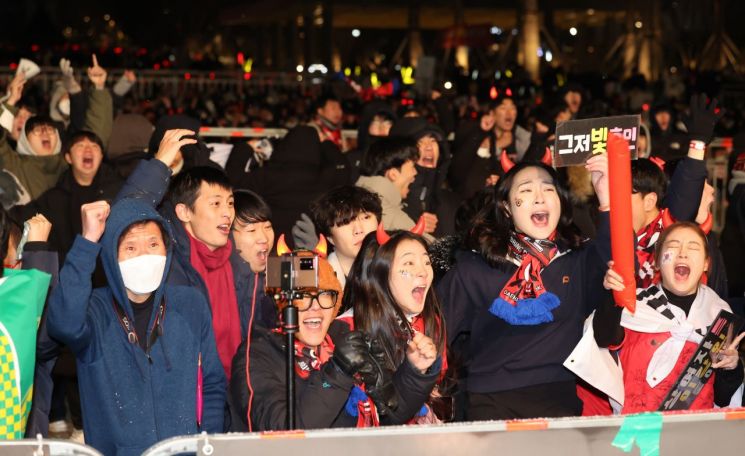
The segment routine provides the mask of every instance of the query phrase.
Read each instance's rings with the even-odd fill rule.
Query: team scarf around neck
[[[636,257],[640,266],[637,273],[637,288],[647,288],[659,282],[659,276],[655,267],[655,247],[660,234],[664,229],[662,218],[663,215],[661,210],[657,217],[645,227],[637,233]]]
[[[309,346],[297,339],[294,340],[295,370],[297,376],[304,380],[308,379],[312,372],[320,370],[321,366],[329,360],[333,354],[334,348],[334,343],[328,333],[319,347],[315,348]],[[283,335],[284,333],[281,328],[272,329],[272,333]]]
[[[545,289],[541,276],[542,269],[548,265],[560,251],[554,241],[555,233],[546,240],[535,240],[524,234],[513,232],[509,242],[508,257],[519,263],[518,269],[510,278],[490,307],[489,312],[513,325],[537,325],[553,321],[552,310],[560,304],[558,297]]]

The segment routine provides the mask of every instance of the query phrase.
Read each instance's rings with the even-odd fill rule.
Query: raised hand
[[[737,367],[739,359],[738,348],[740,344],[745,336],[745,332],[743,332],[727,347],[719,351],[715,356],[716,362],[712,363],[712,368],[719,369],[731,370]]]
[[[614,262],[609,260],[608,265],[608,269],[604,278],[603,285],[606,290],[623,291],[625,287],[622,276],[612,269]]]
[[[689,109],[689,114],[684,120],[688,132],[692,140],[701,141],[705,143],[709,143],[713,135],[715,125],[719,120],[722,115],[721,111],[717,109],[718,103],[717,99],[712,99],[710,104],[707,107],[707,95],[702,93],[691,97]]]
[[[23,71],[19,71],[14,77],[11,81],[8,86],[8,93],[9,97],[6,102],[10,106],[15,106],[17,102],[21,99],[23,93],[23,89],[25,84],[27,80]]]
[[[354,376],[367,364],[371,363],[368,345],[365,335],[358,331],[351,331],[338,341],[336,341],[332,360],[337,367],[345,374],[349,376]]]
[[[100,90],[104,89],[107,77],[107,73],[105,69],[99,66],[97,58],[95,54],[92,54],[92,66],[87,68],[87,73],[89,78],[94,85],[96,89]]]
[[[110,206],[108,202],[102,200],[91,203],[85,204],[81,206],[82,225],[82,236],[89,241],[94,242],[98,242],[103,234],[105,227],[106,221],[110,213]]]
[[[165,131],[164,136],[159,145],[159,148],[154,158],[160,161],[170,168],[178,156],[180,152],[181,147],[187,145],[196,143],[198,141],[193,137],[197,134],[194,131],[185,129],[174,129]]]
[[[48,221],[44,215],[40,214],[37,214],[26,221],[28,223],[29,229],[27,238],[28,242],[45,242],[47,241],[53,225]]]
[[[585,167],[591,174],[591,180],[601,208],[609,206],[609,195],[610,197],[608,174],[608,159],[606,154],[600,154],[592,157],[586,162]],[[609,135],[608,140],[608,148],[623,146],[617,141],[625,141],[616,135]]]
[[[437,357],[437,349],[431,338],[421,333],[415,333],[414,336],[407,346],[406,356],[411,365],[422,373],[425,373],[435,361]]]

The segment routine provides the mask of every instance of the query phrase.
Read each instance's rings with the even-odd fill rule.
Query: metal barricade
[[[100,452],[88,446],[74,442],[65,440],[45,439],[38,435],[36,439],[12,440],[0,440],[0,455],[5,456],[103,456]]]
[[[145,452],[144,456],[168,456],[188,452],[202,456],[245,455],[295,455],[305,453],[311,449],[314,454],[329,456],[339,455],[370,456],[413,454],[425,454],[429,456],[516,454],[525,455],[539,455],[543,454],[577,456],[588,455],[622,455],[624,451],[612,445],[622,427],[630,433],[621,435],[627,440],[638,432],[638,443],[659,435],[659,455],[705,454],[712,451],[725,454],[736,454],[740,452],[745,441],[745,408],[727,411],[715,411],[699,413],[663,414],[661,418],[662,430],[647,426],[649,414],[602,417],[480,422],[421,426],[401,426],[367,429],[336,429],[266,433],[208,435],[175,438],[158,443]]]

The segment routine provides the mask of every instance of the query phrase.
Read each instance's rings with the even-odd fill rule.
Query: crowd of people
[[[283,139],[207,143],[198,133],[206,118],[185,110],[139,113],[125,100],[137,77],[128,73],[110,88],[106,71],[93,56],[86,81],[64,60],[48,111],[24,101],[25,74],[21,71],[9,83],[0,110],[0,250],[5,278],[13,269],[39,269],[51,275],[44,312],[38,327],[33,395],[25,435],[72,433],[105,454],[135,455],[164,438],[185,434],[288,429],[285,352],[294,353],[296,427],[306,429],[630,413],[658,410],[720,310],[743,316],[745,231],[745,136],[736,135],[729,162],[726,223],[720,237],[712,229],[713,187],[707,182],[706,153],[723,113],[715,99],[695,93],[678,120],[679,99],[657,99],[635,145],[639,157],[631,163],[632,186],[630,231],[635,235],[635,284],[624,283],[611,257],[609,170],[606,154],[596,154],[579,166],[553,168],[550,155],[558,122],[604,115],[576,83],[524,100],[505,89],[461,103],[436,91],[408,106],[388,94],[363,94],[353,114],[332,89],[319,94]],[[738,349],[743,333],[712,354],[711,377],[689,406],[691,410],[742,405],[744,368]],[[292,251],[297,255],[317,258],[317,286],[298,288],[280,300],[266,287],[269,256]],[[290,299],[299,311],[295,347],[287,347],[280,315]],[[351,113],[357,121],[357,145],[348,151],[340,132]],[[636,313],[617,305],[613,292],[636,287]],[[623,388],[620,397],[596,379],[614,378]],[[608,150],[628,147],[624,139],[610,135]],[[598,352],[612,361],[602,365],[592,362]]]

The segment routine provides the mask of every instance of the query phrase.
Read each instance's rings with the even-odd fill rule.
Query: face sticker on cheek
[[[664,252],[663,253],[661,260],[661,264],[664,265],[671,263],[674,259],[676,255],[676,253],[673,249],[669,249]]]
[[[515,203],[514,203],[516,207],[520,207],[521,206],[523,202],[522,200],[518,198],[518,199],[515,200]]]
[[[405,270],[402,269],[397,272],[404,278],[409,279],[413,277],[414,275],[411,271]]]

